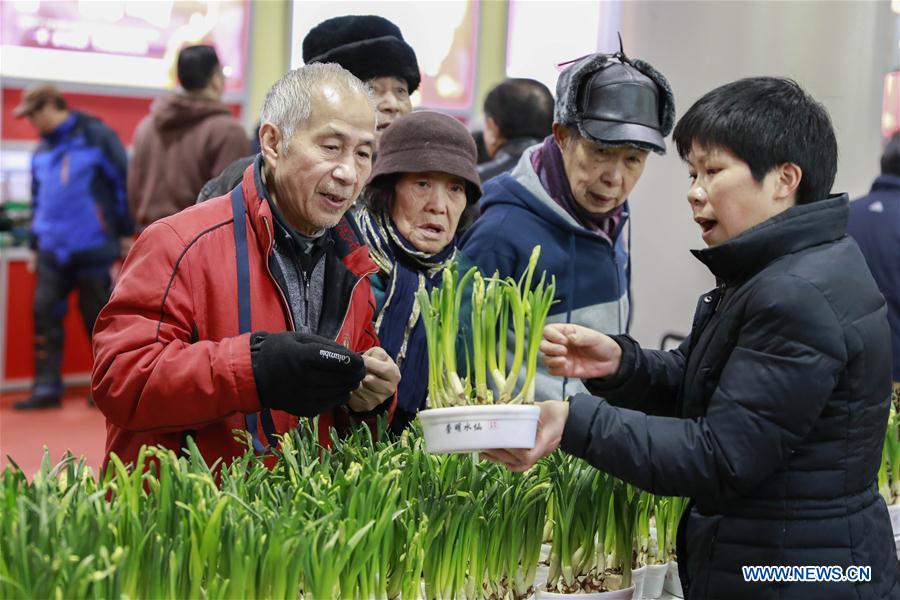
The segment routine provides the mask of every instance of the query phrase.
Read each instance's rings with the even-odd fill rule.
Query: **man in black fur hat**
[[[377,137],[395,119],[412,111],[410,95],[418,88],[421,78],[415,52],[405,41],[399,28],[389,20],[378,15],[335,17],[324,21],[311,30],[302,42],[303,59],[306,64],[318,62],[336,62],[370,86],[375,96],[378,113]]]
[[[376,139],[397,118],[412,111],[410,96],[419,86],[421,78],[415,52],[405,41],[399,28],[389,20],[375,15],[347,15],[325,20],[310,31],[302,42],[303,57],[305,64],[322,63],[337,63],[368,85],[373,93],[378,116]],[[252,163],[253,155],[233,162],[217,177],[206,183],[198,197],[198,202],[227,193],[239,182],[246,167]]]
[[[611,333],[626,333],[630,317],[628,236],[623,234],[628,222],[627,198],[642,174],[650,152],[665,153],[664,136],[671,131],[675,113],[672,92],[665,78],[644,61],[629,59],[621,52],[614,55],[594,54],[575,61],[559,76],[552,134],[525,151],[514,169],[487,182],[480,205],[482,214],[462,240],[462,253],[486,274],[519,277],[526,267],[534,245],[542,245],[538,270],[556,278],[557,302],[550,310],[548,323],[574,323]],[[540,365],[535,385],[537,398],[562,398],[584,390],[579,380],[552,377]]]

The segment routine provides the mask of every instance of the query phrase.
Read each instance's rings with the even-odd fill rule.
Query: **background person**
[[[881,174],[873,183],[869,194],[851,203],[847,230],[860,247],[875,280],[887,303],[888,317],[892,338],[892,376],[896,389],[900,390],[900,132],[895,132],[885,148],[881,160]]]
[[[215,49],[207,44],[183,48],[178,56],[177,70],[181,91],[161,96],[152,103],[150,113],[137,126],[128,176],[128,200],[137,224],[143,228],[160,218],[174,214],[195,203],[196,197],[206,181],[217,175],[232,162],[250,152],[250,143],[242,126],[222,100],[225,89],[225,77]]]
[[[482,188],[476,171],[476,152],[474,140],[463,125],[453,117],[435,112],[421,111],[399,118],[382,136],[380,148],[372,175],[363,195],[364,208],[357,216],[371,256],[380,271],[371,278],[376,303],[375,325],[382,346],[399,366],[402,375],[398,391],[398,405],[392,423],[392,430],[399,432],[426,406],[428,375],[428,356],[424,326],[416,306],[415,293],[422,287],[427,290],[440,283],[441,271],[457,257],[457,233],[474,218]]]
[[[511,171],[518,162],[525,149],[539,143],[552,133],[554,99],[549,89],[541,83],[532,79],[520,78],[503,81],[488,92],[483,105],[485,120],[483,134],[485,150],[491,159],[478,165],[478,172],[483,182],[502,173]]]
[[[890,358],[885,304],[855,243],[845,235],[848,212],[847,194],[829,195],[837,167],[837,146],[830,119],[824,108],[791,80],[757,77],[726,84],[702,96],[680,120],[672,135],[690,174],[688,202],[708,248],[694,252],[721,284],[700,299],[690,335],[676,351],[643,350],[630,336],[608,336],[577,325],[553,324],[546,327],[541,349],[552,374],[583,378],[593,393],[541,404],[540,431],[533,451],[494,450],[486,455],[520,471],[558,447],[611,474],[655,494],[691,497],[678,531],[677,552],[682,586],[687,599],[727,598],[736,600],[897,598],[900,594],[896,550],[887,509],[876,485],[890,400]],[[871,583],[836,582],[744,581],[742,567],[771,565],[871,566]]]
[[[31,248],[36,251],[36,284],[33,307],[35,376],[31,396],[14,404],[16,410],[59,407],[63,389],[61,366],[64,342],[63,321],[68,308],[68,295],[78,289],[78,306],[89,339],[98,313],[109,297],[112,283],[110,271],[114,262],[129,249],[133,225],[125,200],[126,152],[114,131],[95,117],[69,109],[65,97],[51,84],[38,84],[27,89],[14,113],[17,118],[26,117],[41,139],[32,157],[31,168],[32,198]]]

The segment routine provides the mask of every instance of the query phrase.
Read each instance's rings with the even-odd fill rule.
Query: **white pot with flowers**
[[[419,413],[427,449],[433,453],[467,452],[498,448],[532,448],[535,441],[539,408],[534,405],[534,390],[539,346],[545,321],[553,300],[556,280],[547,281],[544,273],[532,290],[533,277],[541,247],[535,246],[526,270],[518,280],[493,276],[486,279],[474,266],[460,277],[455,264],[445,269],[441,286],[433,288],[430,295],[423,289],[418,292],[417,299],[426,332],[429,357],[429,383],[428,408]],[[469,317],[471,321],[471,345],[459,336],[462,302],[471,280],[471,289]],[[507,332],[511,325],[514,347],[507,365]],[[517,390],[516,386],[523,364],[525,368],[524,384]],[[466,361],[465,375],[460,377],[460,356]]]
[[[643,588],[643,598],[651,600],[658,598],[662,595],[667,574],[670,569],[670,563],[674,562],[675,554],[674,544],[677,527],[687,499],[676,497],[661,497],[655,497],[654,510],[655,527],[650,527],[650,539]]]
[[[900,422],[893,401],[890,408],[882,454],[882,459],[878,474],[878,487],[887,504],[896,546],[900,558],[900,437],[898,437],[898,429]]]
[[[535,600],[615,600],[632,598],[635,590],[631,582],[634,528],[634,516],[637,504],[633,497],[619,493],[617,489],[625,484],[570,456],[559,453],[548,458],[552,484],[550,500],[551,504],[552,534],[547,583],[537,588]]]

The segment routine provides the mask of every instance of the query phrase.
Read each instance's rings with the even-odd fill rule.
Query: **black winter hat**
[[[419,86],[421,78],[415,52],[405,41],[399,28],[389,20],[376,15],[350,16],[333,17],[320,23],[307,34],[302,43],[303,59],[306,64],[331,62],[339,64],[364,82],[377,77],[390,76],[406,80],[411,95]]]
[[[557,123],[576,126],[582,136],[590,140],[608,145],[625,145],[643,148],[662,154],[666,151],[664,139],[672,130],[675,114],[674,98],[670,85],[663,75],[645,61],[625,57],[623,53],[615,54],[597,53],[577,60],[562,72],[557,82],[557,96],[554,119]]]

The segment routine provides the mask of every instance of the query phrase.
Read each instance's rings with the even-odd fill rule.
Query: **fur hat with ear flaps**
[[[634,146],[662,154],[666,151],[664,139],[671,132],[675,119],[675,106],[673,93],[667,79],[649,64],[641,60],[627,58],[620,52],[616,54],[593,54],[579,60],[565,69],[558,78],[554,120],[563,125],[576,126],[581,136],[589,140],[611,146]]]
[[[418,88],[421,77],[415,53],[405,41],[399,28],[389,20],[379,16],[371,15],[356,16],[352,15],[331,18],[320,23],[307,34],[302,43],[303,63],[337,63],[364,82],[377,77],[390,76],[405,80],[410,94]]]

